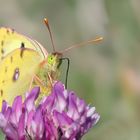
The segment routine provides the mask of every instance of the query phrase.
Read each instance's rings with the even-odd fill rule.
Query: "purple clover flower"
[[[35,101],[36,101],[39,95],[40,90],[39,87],[37,87],[33,88],[24,101],[25,102],[22,102],[22,98],[21,96],[17,96],[14,101],[12,107],[8,106],[7,102],[3,100],[2,110],[0,113],[0,127],[5,135],[7,140],[80,140],[85,133],[93,126],[97,123],[100,117],[96,111],[95,112],[95,107],[91,107],[85,103],[85,101],[77,97],[74,92],[66,90],[64,86],[61,82],[56,82],[53,87],[51,94],[43,99],[39,104],[40,105],[35,105]]]

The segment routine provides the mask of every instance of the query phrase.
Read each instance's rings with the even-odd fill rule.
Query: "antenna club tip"
[[[103,40],[104,38],[103,37],[99,37],[99,40]]]
[[[103,37],[99,37],[94,40],[101,41],[103,40]]]
[[[103,37],[97,37],[97,38],[90,41],[91,42],[98,42],[103,40]]]
[[[101,40],[105,39],[101,36],[101,37],[98,38]]]
[[[44,22],[48,24],[48,19],[46,18],[44,18]]]

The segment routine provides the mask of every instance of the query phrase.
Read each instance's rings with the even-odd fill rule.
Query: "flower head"
[[[64,86],[61,82],[56,82],[53,87],[50,95],[46,97],[37,105],[35,103],[38,97],[40,92],[39,87],[34,87],[23,102],[21,96],[17,96],[14,101],[12,107],[8,106],[6,102],[7,101],[4,101],[2,106],[2,110],[0,114],[0,127],[4,133],[6,137],[7,140],[34,140],[32,139],[39,140],[76,140],[81,139],[82,136],[93,126],[97,123],[100,117],[96,111],[95,112],[95,107],[91,107],[85,103],[85,101],[76,96],[74,92],[66,90]]]

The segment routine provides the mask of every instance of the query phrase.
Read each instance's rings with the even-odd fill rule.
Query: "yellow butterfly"
[[[59,75],[59,68],[58,68],[61,63],[62,54],[70,49],[74,47],[78,47],[85,44],[85,42],[69,48],[60,53],[56,52],[53,45],[53,48],[54,52],[50,54],[48,54],[48,53],[44,47],[35,40],[32,39],[20,34],[9,28],[0,28],[0,107],[1,109],[2,101],[5,100],[10,104],[11,104],[13,100],[17,95],[22,95],[24,98],[24,93],[29,90],[31,85],[38,85],[42,88],[41,89],[45,95],[51,90],[51,86],[54,82],[54,81],[58,79]],[[52,37],[47,18],[46,20],[45,18],[45,22],[48,28],[50,35],[52,41]],[[99,41],[103,39],[101,38],[97,38],[97,39],[86,42],[86,44]],[[53,44],[53,40],[52,43]]]

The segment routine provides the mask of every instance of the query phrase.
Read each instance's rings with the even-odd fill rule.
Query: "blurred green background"
[[[71,61],[68,83],[68,88],[76,91],[79,96],[85,99],[87,103],[94,105],[101,116],[99,123],[93,128],[90,131],[82,140],[140,140],[140,54],[140,1],[138,0],[0,0],[0,26],[10,27],[21,33],[33,38],[40,42],[43,46],[47,48],[48,52],[52,52],[50,40],[47,30],[43,23],[43,17],[48,17],[55,41],[55,45],[58,51],[85,40],[88,40],[102,35],[104,39],[101,43],[71,50],[70,52],[65,54],[64,56],[69,57]],[[66,65],[64,62],[62,69],[62,75],[64,75]]]

